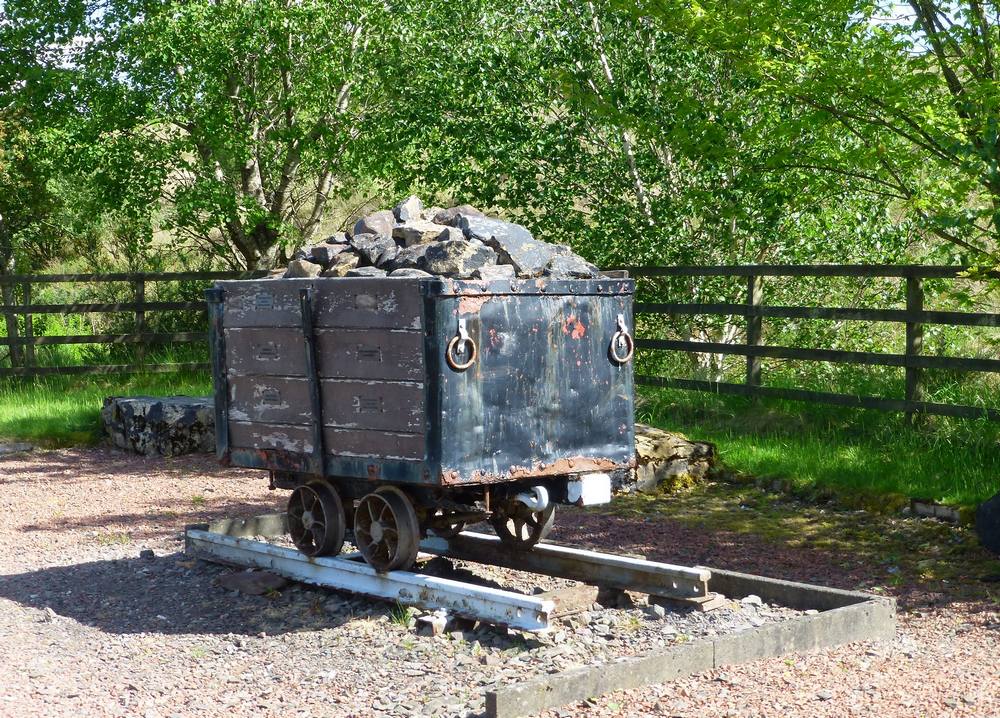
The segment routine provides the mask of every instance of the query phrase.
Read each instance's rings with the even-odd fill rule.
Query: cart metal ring
[[[625,364],[633,357],[635,346],[634,340],[630,334],[624,320],[624,316],[619,314],[617,318],[617,330],[612,338],[609,351],[612,359],[619,364]]]
[[[473,339],[468,335],[465,320],[461,318],[459,322],[457,335],[451,339],[444,355],[448,364],[454,371],[464,371],[474,364],[478,355],[477,347]],[[468,351],[468,358],[464,357]]]

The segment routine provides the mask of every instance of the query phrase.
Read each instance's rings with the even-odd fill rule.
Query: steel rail
[[[574,580],[606,587],[671,598],[684,599],[708,597],[708,583],[712,574],[707,569],[686,567],[636,558],[547,543],[539,543],[529,551],[513,551],[503,545],[497,536],[468,532],[464,532],[453,538],[430,537],[421,542],[420,549],[425,552],[453,558]]]
[[[186,553],[207,560],[265,569],[293,580],[429,609],[443,609],[460,616],[486,621],[530,632],[541,632],[550,628],[550,620],[555,608],[554,601],[493,588],[405,571],[378,572],[355,556],[321,557],[308,557],[296,550],[258,541],[190,527],[185,533]]]

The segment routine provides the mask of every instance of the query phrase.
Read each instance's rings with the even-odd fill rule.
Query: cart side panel
[[[322,420],[325,470],[328,474],[369,478],[424,477],[422,461],[426,453],[422,307],[418,282],[353,279],[225,282],[223,322],[227,366],[224,377],[233,464],[309,472],[317,470],[309,460],[315,449],[314,421]],[[321,400],[321,417],[314,417],[311,402],[312,378],[308,374],[299,290],[312,287],[312,310],[315,330],[317,378]]]
[[[615,294],[520,294],[442,297],[436,303],[434,325],[438,347],[440,419],[441,482],[451,484],[507,481],[537,476],[615,469],[632,464],[634,452],[633,394],[632,363],[618,364],[608,356],[619,314],[630,328],[632,324],[631,292]],[[459,319],[464,319],[467,330],[478,346],[478,359],[465,371],[453,371],[444,360],[445,347],[456,333]]]

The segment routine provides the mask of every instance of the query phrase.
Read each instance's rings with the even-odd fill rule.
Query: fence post
[[[746,342],[748,347],[759,346],[762,338],[762,318],[756,311],[761,305],[763,284],[761,276],[748,276],[746,304],[752,313],[747,313]],[[746,359],[746,386],[761,386],[761,357],[748,355]]]
[[[24,367],[30,369],[36,365],[35,349],[34,345],[29,343],[24,345]],[[29,340],[34,337],[33,326],[33,317],[29,312],[25,312],[25,326],[24,337]],[[26,306],[32,304],[32,285],[28,282],[23,282],[23,302]]]
[[[134,302],[136,303],[135,318],[134,322],[135,326],[135,334],[142,334],[145,330],[145,311],[144,307],[145,299],[145,279],[141,276],[133,281],[134,295]],[[137,362],[140,367],[144,365],[145,361],[145,343],[141,339],[136,345],[136,356]]]
[[[0,284],[0,295],[4,309],[4,314],[7,339],[12,342],[17,340],[19,335],[17,313],[13,308],[16,301],[14,294],[14,285],[5,282]],[[16,368],[22,366],[22,347],[17,344],[8,344],[11,367]]]
[[[906,307],[908,313],[923,312],[923,295],[922,278],[913,274],[906,276]],[[910,401],[922,401],[924,397],[920,380],[922,371],[919,367],[911,366],[908,361],[905,371],[905,400]],[[919,322],[909,321],[906,324],[906,335],[905,354],[907,359],[922,354],[923,325]],[[920,413],[913,411],[906,411],[906,418],[911,423],[915,423],[918,419]]]

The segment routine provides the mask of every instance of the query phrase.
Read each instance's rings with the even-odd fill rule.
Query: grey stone
[[[346,276],[347,272],[358,266],[360,260],[358,256],[352,252],[345,251],[339,254],[328,269],[322,273],[322,277],[341,277]]]
[[[330,244],[325,243],[309,247],[309,251],[310,255],[309,260],[326,268],[331,264],[338,255],[348,248],[348,244]]]
[[[437,211],[431,218],[433,222],[446,225],[457,226],[460,215],[484,217],[483,213],[470,205],[465,204]]]
[[[386,271],[376,267],[366,266],[364,267],[359,267],[349,270],[346,274],[347,277],[383,277],[387,276]]]
[[[406,267],[402,268],[396,269],[388,273],[388,277],[409,278],[429,278],[434,276],[427,272],[419,269],[413,268]]]
[[[422,616],[417,619],[418,631],[423,635],[437,636],[443,634],[446,629],[448,621],[448,615],[440,612],[434,613]]]
[[[486,265],[496,263],[497,255],[490,247],[476,247],[464,241],[449,241],[431,243],[424,256],[424,269],[433,274],[451,276],[461,278],[471,277],[473,272]]]
[[[361,258],[361,263],[381,267],[392,261],[398,253],[398,247],[391,237],[384,237],[372,234],[356,234],[351,241],[351,245]]]
[[[319,276],[323,270],[322,266],[311,261],[303,259],[295,259],[288,263],[287,271],[283,274],[285,278],[311,278]]]
[[[208,397],[189,397],[185,396],[163,397],[138,396],[134,397],[109,397],[105,399],[101,412],[102,425],[114,445],[130,452],[148,456],[174,456],[187,453],[213,451],[215,446],[214,419],[214,401]]]
[[[395,227],[392,234],[393,238],[403,246],[407,246],[445,239],[455,238],[462,239],[461,232],[456,238],[451,234],[456,228],[417,219]]]
[[[762,599],[758,596],[754,594],[750,594],[741,599],[740,603],[744,605],[760,606],[764,605]]]
[[[560,254],[552,257],[544,271],[545,275],[558,279],[569,278],[595,278],[598,274],[598,270],[584,259],[574,254]]]
[[[333,234],[325,238],[324,242],[330,244],[346,244],[350,241],[348,235],[344,232],[340,231]]]
[[[423,269],[427,250],[432,246],[432,243],[426,243],[399,249],[394,259],[386,264],[386,268],[392,271],[403,268]]]
[[[510,265],[497,264],[493,265],[486,265],[472,273],[473,278],[489,281],[502,280],[510,280],[516,278],[516,270]]]
[[[666,612],[665,608],[658,604],[652,604],[647,606],[645,610],[646,614],[651,618],[657,619],[661,619],[665,618]]]
[[[468,239],[477,239],[495,250],[499,257],[498,264],[511,264],[519,276],[528,277],[540,276],[557,253],[552,245],[535,240],[529,231],[521,225],[484,217],[461,215],[458,224]]]
[[[150,560],[155,559],[156,557],[154,550],[150,549],[145,549],[139,552],[139,559]]]
[[[1000,493],[980,504],[975,514],[975,529],[982,545],[993,553],[1000,554]]]
[[[353,229],[353,237],[362,234],[373,234],[391,239],[393,229],[395,225],[395,216],[391,210],[381,210],[358,220]]]
[[[420,219],[423,208],[423,203],[418,197],[412,195],[398,204],[392,211],[397,221],[405,223],[413,220]]]

